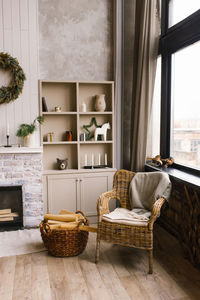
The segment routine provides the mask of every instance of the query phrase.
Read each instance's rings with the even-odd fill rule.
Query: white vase
[[[85,102],[83,102],[80,107],[80,111],[82,112],[86,112],[87,111],[87,107]]]
[[[35,147],[35,134],[34,133],[32,134],[27,135],[29,136],[24,137],[24,147],[28,147],[33,148]]]
[[[106,108],[105,95],[103,94],[98,94],[100,95],[96,95],[95,108],[95,110],[100,112],[104,112]]]

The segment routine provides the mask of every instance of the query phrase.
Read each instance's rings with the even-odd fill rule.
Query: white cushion
[[[104,220],[113,223],[117,223],[130,225],[141,226],[148,226],[148,224],[151,214],[151,212],[147,210],[143,209],[136,209],[130,210],[123,208],[116,208],[115,210],[108,214],[104,214],[102,218],[102,220]]]

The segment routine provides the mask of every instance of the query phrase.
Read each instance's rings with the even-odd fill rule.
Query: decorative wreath
[[[7,53],[0,52],[0,68],[4,69],[5,70],[10,70],[13,76],[13,78],[10,84],[6,87],[7,86],[2,86],[0,89],[0,104],[7,103],[18,98],[19,94],[22,93],[23,88],[24,84],[24,81],[26,78],[25,74],[18,61],[16,58],[14,58]]]

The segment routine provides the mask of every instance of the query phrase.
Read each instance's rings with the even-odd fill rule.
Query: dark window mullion
[[[161,36],[165,36],[167,32],[168,28],[168,19],[169,5],[169,1],[171,0],[162,0],[161,15]]]
[[[162,66],[161,93],[161,100],[162,98],[161,105],[161,127],[160,148],[160,153],[162,157],[169,157],[170,155],[170,145],[171,123],[171,117],[170,119],[171,111],[171,55],[163,55],[162,58]]]

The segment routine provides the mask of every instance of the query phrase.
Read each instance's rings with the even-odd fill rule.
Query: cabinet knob
[[[76,179],[76,182],[78,182],[78,179]]]
[[[82,179],[80,179],[80,182],[82,182]]]

